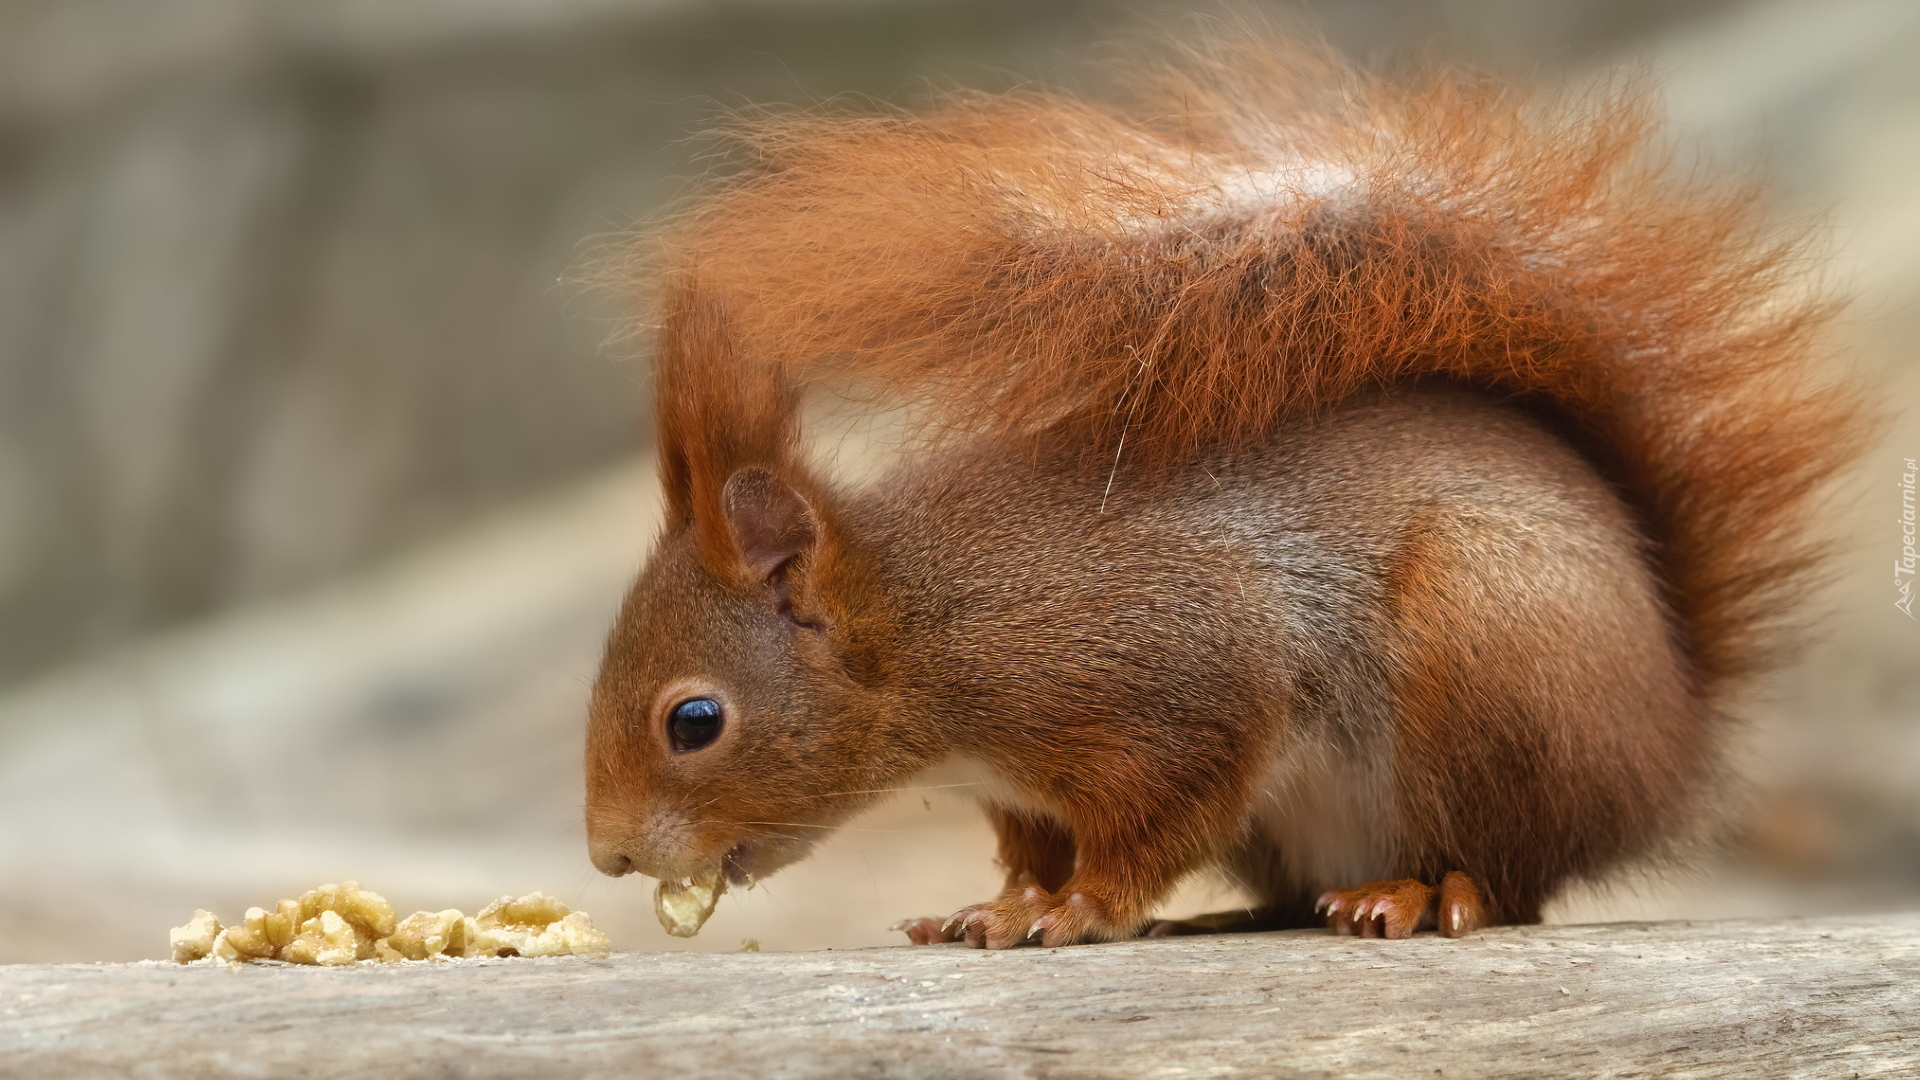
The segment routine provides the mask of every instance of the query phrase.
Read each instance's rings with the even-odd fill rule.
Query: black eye
[[[713,742],[721,732],[723,721],[723,712],[719,702],[708,698],[695,698],[680,703],[673,708],[669,717],[669,733],[675,751],[685,752],[699,749]]]

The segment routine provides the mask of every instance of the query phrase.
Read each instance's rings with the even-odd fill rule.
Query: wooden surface
[[[1310,932],[1130,942],[1091,947],[987,953],[954,946],[779,954],[625,954],[606,959],[511,960],[336,969],[179,967],[164,964],[0,967],[0,1075],[365,1077],[410,1076],[1177,1077],[1920,1076],[1920,914],[1807,920],[1537,927],[1486,931],[1466,940],[1365,941]]]

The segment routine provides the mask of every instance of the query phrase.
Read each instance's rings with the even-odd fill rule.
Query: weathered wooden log
[[[504,1076],[869,1077],[1538,1076],[1838,1077],[1920,1076],[1920,914],[1776,921],[1683,922],[1503,928],[1455,941],[1426,936],[1391,943],[1306,932],[1136,941],[1077,948],[986,953],[957,946],[776,954],[625,954],[603,959],[465,961],[327,969],[138,965],[0,967],[0,1075],[25,1076],[272,1077]]]

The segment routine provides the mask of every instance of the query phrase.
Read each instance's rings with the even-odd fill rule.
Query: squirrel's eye
[[[719,702],[708,698],[695,698],[680,703],[673,708],[669,716],[669,733],[674,750],[685,752],[699,749],[713,742],[721,732],[723,721],[723,712]]]

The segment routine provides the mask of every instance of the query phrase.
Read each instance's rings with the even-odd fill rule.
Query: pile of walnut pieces
[[[271,912],[258,907],[248,909],[241,923],[224,927],[212,913],[198,909],[187,924],[169,931],[173,961],[181,963],[209,960],[231,964],[264,959],[304,965],[338,966],[360,962],[522,956],[604,955],[610,950],[607,937],[595,929],[585,912],[572,912],[564,903],[537,892],[518,898],[502,897],[471,918],[456,909],[416,913],[396,922],[394,911],[384,898],[351,882],[318,886],[296,900],[282,899]]]

